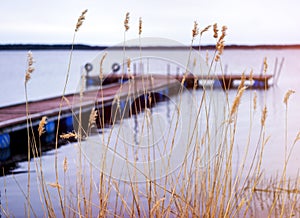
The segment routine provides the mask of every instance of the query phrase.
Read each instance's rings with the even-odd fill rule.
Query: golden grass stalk
[[[263,73],[265,74],[266,73],[268,68],[267,57],[264,58],[263,67]]]
[[[194,21],[194,26],[192,32],[192,37],[194,38],[199,34],[199,30],[197,21]]]
[[[213,29],[214,35],[213,36],[214,38],[218,38],[218,27],[216,22],[214,25],[213,23]]]
[[[209,64],[209,53],[207,49],[206,52],[205,60],[207,67]]]
[[[235,114],[240,103],[240,101],[244,91],[245,91],[246,87],[244,86],[245,87],[240,88],[235,98],[230,111],[230,117],[231,119],[234,114]]]
[[[253,106],[254,112],[257,108],[257,93],[258,92],[254,91],[253,102]]]
[[[56,136],[55,141],[55,162],[54,160],[55,174],[56,182],[57,184],[59,180],[58,167],[58,145],[59,135],[60,123],[62,111],[63,101],[65,100],[65,96],[70,75],[70,71],[72,60],[74,47],[75,37],[84,20],[85,20],[85,15],[87,12],[87,10],[84,10],[81,15],[78,19],[75,30],[73,36],[72,44],[69,58],[67,71],[64,85],[61,100],[59,106],[59,110],[57,118]],[[58,196],[59,194],[59,199],[60,207],[62,214],[63,217],[66,217],[65,210],[63,203],[61,192],[59,188],[57,188]],[[78,138],[77,134],[76,137],[75,136],[73,137]],[[65,136],[60,136],[63,137]]]
[[[65,139],[75,138],[76,140],[78,137],[78,136],[76,132],[70,132],[68,133],[64,133],[60,135],[60,138]]]
[[[266,119],[267,115],[267,109],[266,105],[265,105],[262,112],[261,121],[261,126],[264,126],[265,124]]]
[[[142,19],[140,16],[139,21],[139,33],[137,34],[141,35],[142,33]]]
[[[31,207],[30,198],[30,177],[31,179],[30,170],[31,148],[31,143],[30,132],[30,128],[32,133],[33,133],[32,121],[31,120],[29,109],[28,101],[27,82],[29,81],[34,70],[33,64],[34,62],[33,56],[31,51],[28,51],[27,56],[27,68],[25,76],[25,88],[26,108],[26,112],[27,136],[27,147],[28,151],[27,155],[28,167],[27,186],[27,197],[26,195],[27,201],[27,217],[30,217],[30,205]],[[33,139],[35,143],[34,136],[33,138]]]
[[[65,174],[68,169],[68,161],[66,156],[63,161],[63,167]]]
[[[238,90],[239,90],[245,86],[245,81],[246,79],[244,71],[241,76],[241,82],[239,86],[238,85]]]
[[[297,144],[295,143],[300,140],[300,131],[299,131],[293,143],[293,144]]]
[[[211,25],[206,26],[203,30],[200,31],[200,36],[204,35],[202,34],[208,31],[210,29]]]
[[[102,83],[104,78],[103,69],[103,63],[107,55],[107,53],[105,53],[102,57],[100,61],[100,75],[99,73],[100,82]]]
[[[130,78],[133,79],[134,78],[131,72],[131,59],[129,58],[127,58],[127,71]]]
[[[128,12],[127,11],[124,22],[125,31],[128,31],[129,29],[129,20],[130,16],[129,18],[130,13]]]
[[[75,32],[77,32],[82,25],[84,20],[85,20],[85,14],[86,14],[88,10],[86,10],[88,9],[84,10],[78,19],[77,23],[76,24]]]
[[[91,127],[95,125],[96,125],[96,121],[98,114],[97,110],[96,110],[94,107],[91,111],[89,118],[89,127]]]
[[[293,90],[288,90],[285,95],[284,98],[283,102],[287,105],[288,103],[288,101],[291,95],[295,93],[295,91]]]
[[[27,58],[27,64],[28,64],[25,76],[25,83],[26,83],[30,80],[31,76],[31,75],[35,69],[33,66],[34,61],[32,52],[30,51],[28,51]]]
[[[216,49],[217,49],[219,55],[221,55],[223,53],[224,47],[224,40],[219,40],[216,45]]]
[[[40,136],[45,132],[45,128],[44,128],[47,122],[47,117],[45,116],[43,116],[39,124],[38,128],[39,136]]]
[[[56,183],[48,183],[48,185],[54,188],[62,189],[62,186],[60,184]]]
[[[254,84],[253,83],[253,70],[252,68],[250,72],[249,79],[250,85]]]
[[[222,33],[219,39],[219,41],[221,41],[225,38],[227,29],[227,26],[222,26],[222,28],[221,33]]]
[[[222,34],[218,40],[216,44],[216,49],[218,53],[216,54],[215,61],[218,62],[220,58],[220,57],[223,53],[224,47],[224,40],[226,33],[227,28],[228,27],[224,26],[222,28]],[[217,28],[216,31],[214,26],[214,30],[216,37],[217,35],[217,30],[218,32]]]

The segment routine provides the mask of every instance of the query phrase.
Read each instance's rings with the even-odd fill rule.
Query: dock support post
[[[231,89],[233,85],[233,81],[232,78],[226,79],[228,78],[221,78],[223,79],[219,79],[219,81],[221,85],[224,90]]]

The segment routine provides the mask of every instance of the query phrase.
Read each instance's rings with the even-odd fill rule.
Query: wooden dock
[[[128,94],[128,83],[121,84],[131,77],[127,74],[111,74],[104,79],[111,85],[104,86],[100,97],[99,90],[85,91],[84,96],[81,101],[79,93],[64,96],[68,100],[61,101],[61,96],[32,102],[28,102],[30,117],[33,120],[41,119],[42,116],[57,116],[60,109],[60,105],[62,102],[61,113],[70,113],[74,110],[87,105],[94,105],[100,103],[104,103],[111,102],[118,91],[122,95]],[[26,103],[14,105],[0,108],[0,132],[5,128],[19,126],[17,125],[25,124],[27,119],[26,112]],[[135,76],[135,89],[140,90],[144,89],[146,87],[147,90],[156,90],[176,81],[177,80],[181,82],[184,76],[182,75],[171,75],[173,74],[165,75],[155,74],[151,76],[155,81],[150,82],[150,76]],[[192,87],[196,79],[197,81],[204,80],[212,80],[219,81],[221,85],[224,89],[232,88],[234,81],[241,80],[242,75],[206,75],[196,76],[192,74],[185,75],[185,82]],[[245,80],[253,80],[254,84],[258,84],[257,88],[270,88],[269,80],[274,76],[270,75],[254,75],[250,77],[250,75],[244,75]],[[86,79],[89,80],[93,80],[93,84],[97,84],[98,76],[91,76]]]
[[[153,74],[154,78],[169,79],[175,79],[181,82],[185,76],[185,81],[187,86],[192,88],[195,83],[195,79],[196,81],[197,85],[199,81],[205,81],[209,80],[214,81],[218,81],[222,88],[226,90],[233,88],[236,81],[241,81],[243,76],[245,80],[250,84],[250,80],[254,84],[250,85],[254,88],[261,89],[269,88],[272,85],[269,80],[273,78],[273,75],[268,74],[252,75],[231,74],[217,75],[200,75],[188,74],[184,76],[183,74],[178,75],[172,74],[165,75],[159,74]],[[130,78],[130,75],[126,74],[110,74],[105,77],[105,81],[109,83],[116,82],[120,81],[121,79],[126,80]],[[99,84],[99,79],[97,76],[93,77],[94,76],[88,76],[86,81],[92,84]]]
[[[75,94],[66,95],[63,102],[61,96],[37,101],[29,102],[28,105],[30,115],[29,116],[33,122],[39,122],[43,116],[52,117],[57,117],[60,109],[60,104],[62,104],[61,109],[61,114],[70,114],[80,108],[84,108],[88,107],[90,110],[94,105],[109,104],[114,100],[116,93],[121,98],[128,95],[129,92],[145,90],[150,91],[155,91],[166,88],[168,86],[173,84],[177,81],[175,80],[157,77],[153,77],[153,81],[149,78],[136,77],[134,81],[134,89],[129,87],[128,83],[121,84],[119,83],[114,83],[107,86],[103,86],[103,90],[95,89],[97,90],[84,91],[82,98],[79,93]],[[26,103],[14,105],[0,108],[0,132],[9,132],[14,130],[19,127],[23,129],[26,124],[27,119],[26,112]]]
[[[189,74],[185,75],[168,75],[168,78],[175,79],[179,80],[181,82],[185,76],[185,80],[189,85],[186,86],[193,86],[196,80],[197,85],[199,81],[208,81],[206,80],[218,81],[222,88],[226,90],[230,89],[234,87],[233,85],[235,81],[241,81],[244,76],[244,80],[250,82],[251,79],[253,83],[252,86],[256,88],[260,88],[264,89],[265,88],[269,88],[271,84],[270,85],[269,80],[274,76],[272,75],[242,75],[234,74],[214,75],[198,75]],[[158,75],[158,77],[166,77],[163,75]]]
[[[87,89],[80,95],[79,93],[66,95],[63,100],[61,96],[35,101],[28,102],[29,114],[29,118],[26,114],[26,104],[24,103],[9,106],[0,108],[0,167],[9,166],[8,168],[17,161],[23,160],[27,160],[27,119],[31,119],[34,132],[31,137],[38,137],[37,131],[37,127],[42,117],[45,116],[49,119],[45,127],[46,133],[42,135],[41,139],[43,146],[42,151],[53,149],[57,128],[58,115],[61,110],[61,117],[59,129],[59,134],[65,133],[76,129],[76,121],[74,121],[74,114],[78,114],[81,110],[82,117],[88,121],[91,110],[94,106],[98,110],[99,118],[104,116],[105,125],[111,124],[112,106],[117,95],[120,100],[120,106],[125,105],[128,97],[133,98],[134,103],[133,114],[138,113],[146,106],[143,102],[148,105],[148,100],[151,99],[155,100],[161,98],[163,92],[168,89],[168,94],[173,92],[177,86],[183,79],[183,75],[156,75],[146,76],[136,75],[133,80],[128,74],[121,75],[119,74],[110,74],[106,79],[106,84],[99,88],[100,81],[98,76],[88,76],[86,86],[95,85],[93,89]],[[196,81],[205,80],[210,80],[219,81],[224,89],[231,88],[234,81],[241,79],[241,75],[219,76],[205,76],[197,77],[190,74],[185,76],[185,85],[193,87]],[[269,87],[268,81],[273,77],[264,75],[262,76],[254,76],[251,78],[254,82],[258,82],[261,87]],[[149,95],[150,91],[154,98],[142,95],[146,94]],[[60,140],[59,146],[68,142]],[[250,80],[250,76],[245,76],[245,80]],[[103,127],[97,123],[100,129]],[[135,103],[141,104],[137,107]],[[142,97],[146,97],[144,102]]]

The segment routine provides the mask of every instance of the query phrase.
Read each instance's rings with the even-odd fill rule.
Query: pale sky
[[[138,21],[141,16],[143,20],[143,37],[161,37],[175,40],[186,45],[190,44],[194,20],[198,22],[201,29],[210,24],[217,23],[220,27],[225,24],[228,28],[228,34],[225,40],[227,44],[300,44],[300,0],[294,0],[226,0],[222,1],[210,0],[127,0],[123,1],[117,0],[104,1],[100,0],[51,0],[47,1],[37,0],[0,0],[0,44],[13,43],[49,43],[54,44],[71,43],[76,22],[83,9],[89,9],[84,22],[76,37],[75,43],[81,43],[93,45],[104,45],[111,46],[122,42],[124,29],[123,23],[126,12],[130,12],[130,28],[126,35],[126,39],[133,39],[138,37]],[[202,44],[212,44],[214,41],[211,32],[202,38]]]

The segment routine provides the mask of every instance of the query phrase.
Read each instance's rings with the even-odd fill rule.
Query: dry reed
[[[75,32],[77,32],[82,25],[84,20],[85,20],[85,16],[88,10],[86,10],[88,9],[84,10],[78,19],[77,23],[76,24]]]
[[[266,105],[265,105],[262,111],[261,120],[261,126],[265,126],[265,122],[267,117],[267,109]]]
[[[293,144],[297,144],[295,143],[300,140],[300,133],[299,131],[295,139],[294,140]]]
[[[287,105],[288,103],[288,101],[291,95],[295,93],[295,91],[293,90],[288,90],[285,95],[284,98],[283,102]]]
[[[107,53],[105,53],[102,57],[100,61],[100,72],[99,76],[101,84],[102,84],[104,78],[103,67],[103,63],[107,55]]]
[[[93,108],[90,113],[89,120],[89,125],[88,123],[89,127],[95,126],[96,124],[96,120],[98,116],[98,113],[96,109],[94,108]]]
[[[216,55],[215,60],[216,62],[219,61],[221,55],[222,55],[224,48],[224,39],[226,35],[226,32],[227,28],[228,27],[224,26],[222,28],[222,34],[218,40],[216,44],[216,49],[218,53]],[[217,37],[217,29],[215,28],[218,28],[214,26],[215,37],[216,35]]]
[[[141,35],[142,33],[142,19],[140,16],[139,21],[139,29],[138,34]]]
[[[44,132],[45,134],[45,126],[47,122],[47,117],[45,116],[43,116],[39,124],[38,128],[39,136],[41,136]]]
[[[197,21],[194,21],[194,26],[192,30],[192,37],[194,38],[199,34],[199,30]]]
[[[218,26],[216,22],[214,25],[213,23],[213,29],[214,35],[213,36],[214,38],[218,38]]]
[[[63,189],[63,188],[60,184],[56,183],[48,183],[48,185],[54,188]]]
[[[206,26],[203,30],[200,31],[200,36],[204,35],[202,34],[208,31],[210,29],[211,25]]]
[[[232,119],[232,117],[236,112],[241,100],[241,98],[246,88],[245,86],[239,89],[237,94],[232,105],[230,112],[230,116]]]
[[[255,90],[253,100],[253,106],[254,112],[257,108],[257,94]]]
[[[130,13],[128,12],[127,11],[124,22],[125,31],[128,31],[129,29],[129,20],[130,16],[129,18]]]
[[[60,138],[65,139],[75,138],[76,140],[78,137],[78,136],[76,132],[68,132],[70,133],[65,133],[60,135]]]
[[[25,76],[25,83],[26,83],[30,80],[31,76],[31,75],[35,69],[33,66],[34,61],[32,52],[30,51],[28,51],[27,58],[27,64],[28,64]]]
[[[267,57],[265,57],[263,63],[263,72],[265,75],[268,69]]]
[[[207,49],[206,52],[205,61],[208,67],[209,64],[209,53]]]
[[[65,157],[63,161],[63,166],[64,172],[67,172],[68,168],[68,164],[67,157]]]

